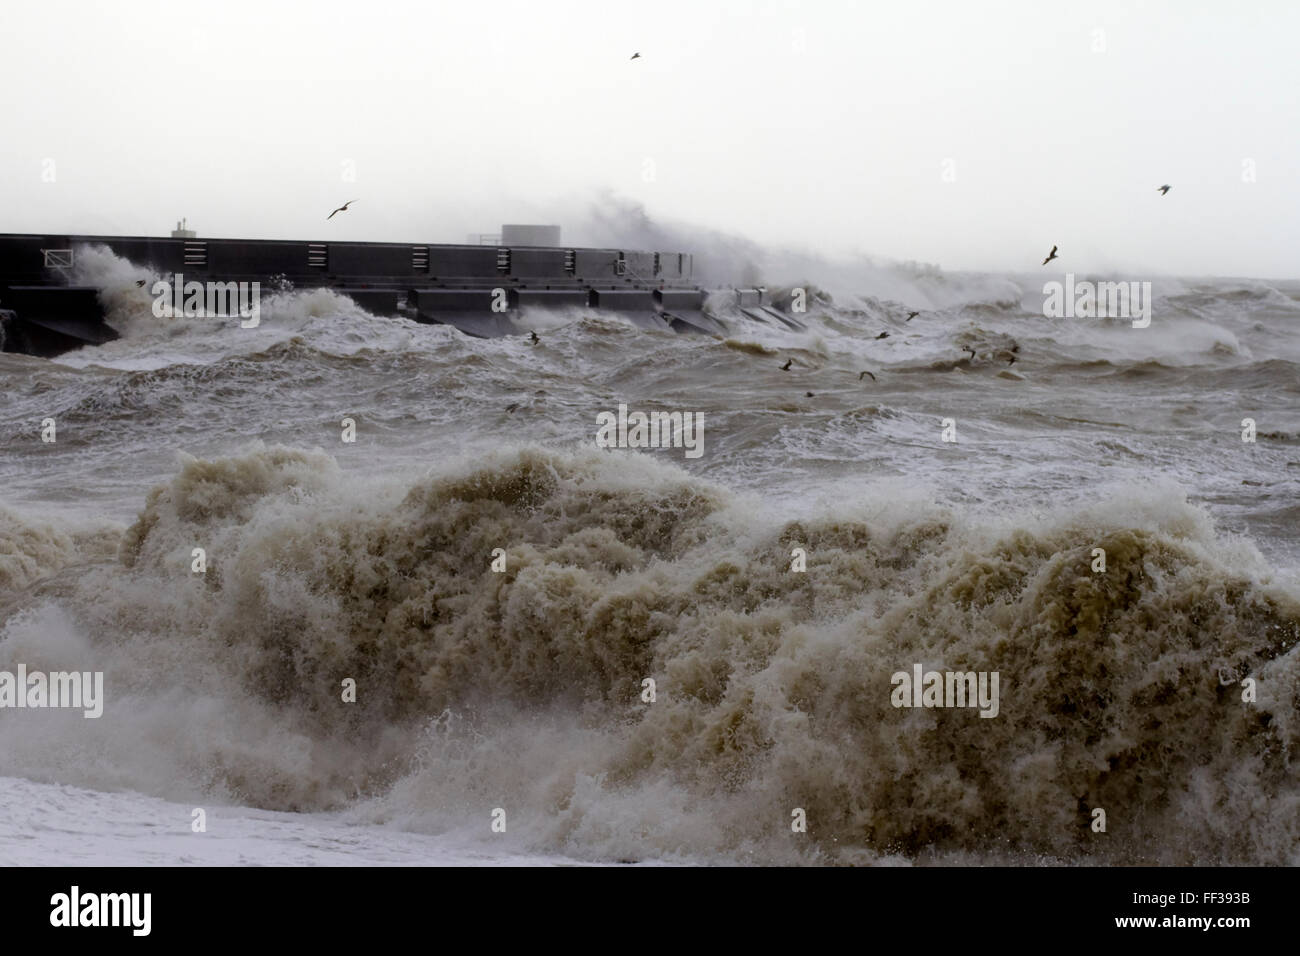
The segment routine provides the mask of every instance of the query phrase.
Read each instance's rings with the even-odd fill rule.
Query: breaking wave
[[[1300,837],[1300,589],[1275,577],[1253,545],[1217,532],[1207,514],[1168,485],[1118,485],[1054,514],[1000,519],[906,496],[784,520],[752,499],[643,456],[519,447],[423,476],[360,480],[320,452],[257,446],[233,458],[184,459],[172,480],[152,490],[131,527],[75,534],[0,514],[0,539],[19,556],[0,564],[0,666],[103,668],[109,703],[100,721],[11,710],[0,721],[0,774],[183,799],[216,797],[279,810],[343,809],[356,819],[433,832],[482,830],[491,808],[506,808],[515,845],[587,858],[869,863],[897,859],[1047,859],[1091,863],[1299,863]],[[890,675],[918,663],[937,670],[998,671],[1002,686],[1000,715],[982,720],[973,710],[892,708]],[[807,810],[808,834],[790,832],[794,807]],[[1108,832],[1091,832],[1091,809],[1106,809]],[[790,571],[792,549],[807,550],[807,573]],[[207,573],[192,573],[193,548],[205,549]],[[1106,549],[1106,573],[1093,573],[1093,548]],[[1244,679],[1256,681],[1258,701],[1242,702]],[[356,703],[341,700],[346,678],[356,680]],[[647,677],[657,683],[654,703],[641,699]],[[491,570],[494,548],[504,551],[505,571]]]

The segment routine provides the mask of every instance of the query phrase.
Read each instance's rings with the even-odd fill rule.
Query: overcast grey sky
[[[937,263],[950,270],[1035,268],[1054,242],[1067,269],[1155,273],[1300,276],[1300,4],[1290,0],[1101,3],[800,0],[389,2],[88,2],[3,0],[0,10],[0,231],[165,234],[183,214],[203,236],[461,242],[467,232],[495,232],[501,222],[559,221],[578,242],[586,209],[603,194],[641,203],[652,218],[684,221],[780,246]],[[327,223],[326,213],[353,197],[360,202]]]

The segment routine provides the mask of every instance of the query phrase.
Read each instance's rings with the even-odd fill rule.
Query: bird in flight
[[[1057,251],[1058,247],[1054,245],[1051,250],[1047,258],[1045,258],[1042,264],[1045,265],[1057,257]]]
[[[535,331],[530,331],[531,343],[536,344],[540,342],[540,338]]]
[[[781,370],[785,370],[787,371],[791,369],[792,363],[792,359],[787,359],[787,361],[781,368]]]
[[[869,371],[863,370],[859,375],[859,381],[861,381],[864,376],[868,376],[874,381],[876,381],[876,377]]]
[[[347,202],[342,206],[336,209],[327,216],[327,221],[340,211],[346,211],[350,205],[358,200],[354,199]]]
[[[1170,185],[1166,184],[1156,188],[1164,195],[1167,194],[1171,187]]]
[[[637,52],[633,54],[633,56],[629,59],[634,60],[641,57],[640,53],[638,52]]]
[[[908,315],[906,321],[910,321],[914,318],[920,314],[919,311],[911,311]]]
[[[883,331],[875,337],[878,340],[883,339],[889,337],[889,333],[887,331]]]

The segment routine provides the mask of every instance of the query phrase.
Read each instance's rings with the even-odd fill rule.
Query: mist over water
[[[524,315],[541,339],[474,340],[451,329],[371,316],[329,290],[264,296],[261,324],[154,318],[144,268],[99,251],[79,257],[124,338],[52,361],[0,354],[0,668],[104,670],[105,716],[0,710],[0,776],[171,800],[312,813],[486,844],[489,810],[507,807],[511,825],[491,852],[605,861],[1300,863],[1300,651],[1300,285],[1252,280],[1156,280],[1152,326],[1136,330],[1125,320],[1043,318],[1042,275],[949,275],[932,267],[829,263],[624,219],[588,225],[584,242],[695,249],[709,282],[810,288],[806,333],[758,325],[716,299],[728,339],[642,332],[614,315],[582,310]],[[619,407],[704,413],[704,456],[595,448],[596,415]],[[890,674],[913,667],[1001,673],[1001,713],[891,707]],[[790,833],[790,808],[807,809],[808,834]],[[1093,807],[1107,809],[1108,833],[1088,830]],[[207,574],[190,574],[192,548],[207,550]],[[357,680],[357,704],[339,702],[342,678]],[[807,573],[789,571],[792,548],[807,550]],[[46,417],[58,421],[58,443],[39,441]],[[356,420],[357,443],[340,442],[342,418]],[[1241,703],[1243,678],[1258,682],[1258,702]],[[506,573],[488,570],[493,548],[506,550]],[[1092,572],[1093,548],[1106,549],[1107,573]],[[1257,421],[1257,442],[1241,441],[1242,419]],[[655,704],[640,701],[645,677],[657,682]],[[940,441],[948,417],[959,441]]]

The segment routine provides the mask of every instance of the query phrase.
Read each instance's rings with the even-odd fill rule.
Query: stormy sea
[[[1300,864],[1300,282],[1155,278],[1147,327],[1122,318],[1045,317],[1042,274],[970,274],[912,265],[752,275],[778,304],[805,298],[804,330],[752,321],[721,292],[712,307],[727,336],[645,331],[612,314],[580,309],[522,314],[519,336],[478,340],[447,327],[372,316],[338,293],[284,288],[263,294],[260,324],[154,316],[148,267],[91,247],[79,256],[80,282],[97,285],[120,340],[49,359],[0,354],[0,670],[103,672],[103,711],[0,709],[0,863],[955,864]],[[598,418],[620,409],[696,414],[698,448],[601,447]],[[968,706],[899,706],[896,676],[914,671],[998,674],[996,715]]]

